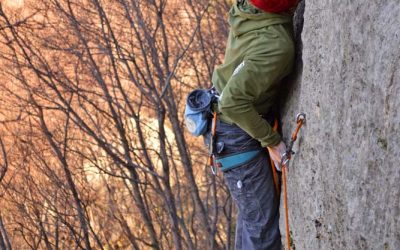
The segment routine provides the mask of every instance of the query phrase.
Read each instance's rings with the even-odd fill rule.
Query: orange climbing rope
[[[280,189],[278,177],[277,171],[275,167],[275,165],[271,157],[270,156],[270,160],[272,169],[274,183],[276,192],[277,192],[277,197],[281,196],[280,195]],[[277,119],[275,119],[274,124],[273,131],[277,132],[279,124]],[[268,152],[268,149],[267,150]]]
[[[290,235],[289,222],[288,205],[287,198],[287,194],[286,175],[286,165],[282,166],[282,171],[283,189],[284,207],[285,217],[284,217],[286,233],[286,239],[287,249],[291,250],[290,249]]]
[[[286,241],[287,249],[290,250],[290,237],[289,218],[288,209],[287,186],[287,164],[291,158],[294,153],[292,150],[294,143],[297,139],[297,136],[301,128],[306,120],[306,115],[303,113],[299,113],[296,118],[297,122],[297,127],[292,135],[291,140],[286,152],[282,157],[281,163],[282,175],[283,195],[284,203],[284,207],[285,217],[284,217],[286,233]],[[274,184],[279,197],[280,190],[279,189],[278,177],[273,161],[271,160],[272,171],[273,173]],[[276,119],[273,130],[277,131],[278,127],[278,123]]]

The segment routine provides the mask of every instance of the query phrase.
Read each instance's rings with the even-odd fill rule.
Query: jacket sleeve
[[[294,54],[294,49],[280,46],[269,46],[266,44],[264,48],[269,48],[258,54],[245,56],[242,65],[237,67],[222,92],[219,102],[219,109],[222,114],[226,116],[251,136],[260,141],[263,147],[277,145],[281,140],[279,134],[273,131],[268,122],[260,116],[255,107],[255,104],[259,104],[265,102],[274,102],[279,82],[283,77],[289,73],[292,67]]]

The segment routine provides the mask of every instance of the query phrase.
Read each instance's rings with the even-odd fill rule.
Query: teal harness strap
[[[216,160],[217,164],[221,166],[221,171],[226,171],[232,169],[248,162],[261,152],[261,150],[252,150],[254,151],[249,151],[237,154],[227,156],[218,158],[218,156]]]

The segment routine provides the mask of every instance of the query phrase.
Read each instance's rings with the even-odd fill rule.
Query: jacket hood
[[[242,12],[237,6],[238,5],[234,4],[230,11],[229,23],[234,36],[239,36],[245,33],[263,28],[270,25],[289,23],[292,22],[292,16],[288,15],[265,12],[254,14]]]

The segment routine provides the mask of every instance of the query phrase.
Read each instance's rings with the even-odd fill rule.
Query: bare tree
[[[7,94],[5,106],[15,115],[10,105],[18,106],[21,118],[11,124],[20,130],[10,135],[18,147],[14,150],[25,157],[13,163],[15,178],[25,179],[26,188],[16,181],[12,181],[6,195],[10,210],[15,211],[16,232],[30,248],[56,249],[74,245],[78,248],[116,248],[130,245],[132,249],[150,248],[157,249],[220,249],[229,246],[232,221],[232,207],[227,190],[219,176],[213,176],[205,167],[204,149],[185,135],[182,115],[185,94],[193,87],[209,87],[213,68],[219,61],[224,48],[220,40],[226,36],[227,30],[223,13],[227,8],[226,2],[200,1],[193,2],[155,1],[46,0],[38,2],[31,1],[24,22],[18,22],[18,18],[7,14],[0,7],[0,20],[2,43],[0,60],[7,65],[0,72],[13,82],[2,86],[0,90]]]

